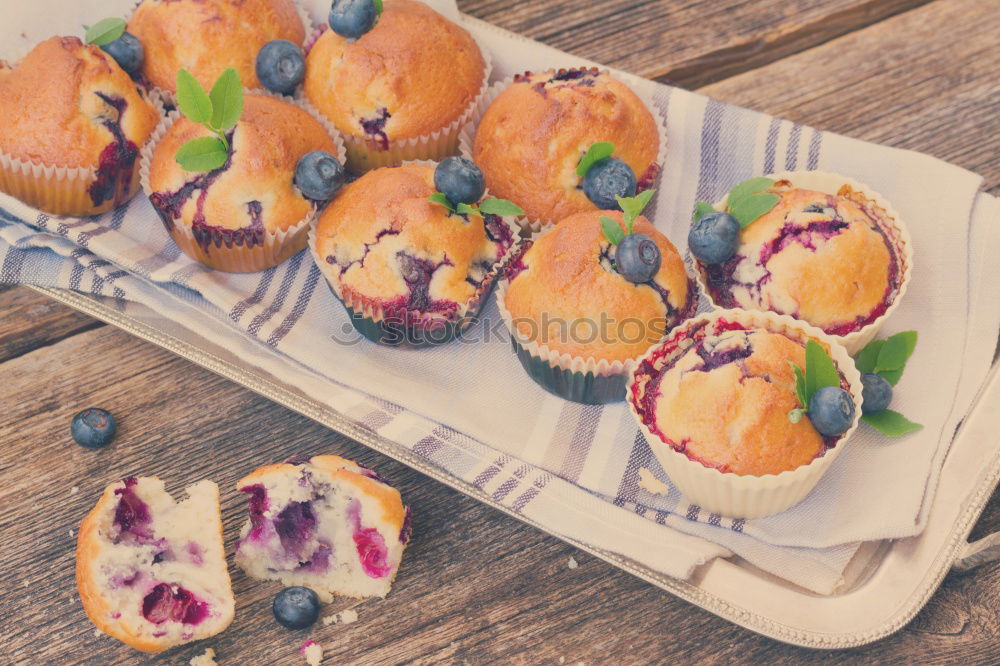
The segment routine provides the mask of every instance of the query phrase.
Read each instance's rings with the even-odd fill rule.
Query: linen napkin
[[[989,366],[1000,323],[1000,304],[983,293],[1000,269],[984,259],[998,249],[996,199],[978,193],[980,177],[924,155],[866,144],[716,102],[678,89],[630,78],[629,82],[649,93],[668,118],[668,158],[655,206],[654,223],[682,249],[694,200],[714,200],[742,178],[785,168],[838,171],[871,185],[893,202],[910,229],[915,248],[913,284],[885,333],[916,327],[921,340],[897,391],[894,407],[926,424],[923,431],[900,440],[888,440],[863,427],[807,501],[780,516],[751,521],[722,519],[687,504],[675,493],[654,496],[638,486],[642,467],[666,480],[624,406],[588,407],[566,402],[542,392],[520,369],[493,303],[466,338],[438,349],[411,351],[381,348],[358,338],[305,252],[259,275],[228,275],[209,270],[180,255],[147,202],[140,198],[100,219],[51,219],[5,196],[0,197],[0,281],[58,286],[138,302],[231,346],[238,340],[249,364],[269,367],[274,375],[316,388],[311,394],[373,430],[488,492],[496,501],[555,532],[625,555],[671,575],[684,577],[697,565],[730,550],[760,567],[820,593],[833,591],[860,541],[908,536],[920,532],[947,448]],[[588,63],[468,18],[465,24],[493,55],[496,79],[525,70]],[[43,2],[15,10],[10,25],[19,25],[17,14],[45,13]],[[87,18],[112,12],[91,12],[66,19],[68,32]]]

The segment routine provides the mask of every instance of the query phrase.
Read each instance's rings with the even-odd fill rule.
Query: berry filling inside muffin
[[[288,585],[304,585],[313,589],[324,599],[335,593],[361,596],[384,595],[399,563],[401,548],[409,538],[408,508],[401,527],[390,535],[395,547],[387,541],[390,537],[372,516],[377,506],[370,505],[354,485],[332,482],[329,476],[315,473],[313,467],[306,463],[293,467],[287,464],[288,473],[271,479],[269,483],[256,483],[239,488],[249,495],[249,519],[237,544],[236,560],[251,576],[268,579],[279,579]],[[384,484],[374,472],[359,466],[356,473]]]
[[[871,323],[884,314],[894,301],[901,284],[900,263],[885,226],[884,213],[858,193],[846,188],[838,195],[791,189],[789,181],[780,181],[774,185],[784,199],[772,212],[757,220],[743,231],[740,247],[732,258],[721,264],[700,264],[711,296],[720,307],[731,308],[759,307],[806,320],[832,335],[846,335]],[[816,255],[810,262],[803,254]],[[827,284],[811,284],[821,279]]]
[[[128,103],[122,98],[95,92],[97,96],[115,111],[114,117],[101,119],[101,123],[111,132],[114,138],[101,152],[95,181],[90,186],[88,192],[94,205],[98,206],[107,201],[114,199],[116,206],[129,191],[139,150],[135,143],[125,137],[122,127],[122,118]]]
[[[385,131],[386,124],[391,115],[385,107],[381,107],[378,111],[375,117],[360,119],[360,124],[367,136],[369,136],[380,150],[388,150],[389,145],[389,141]]]
[[[777,473],[805,464],[837,444],[840,438],[820,436],[806,418],[795,424],[788,421],[787,412],[798,405],[789,363],[803,364],[804,344],[782,334],[747,328],[740,324],[722,319],[715,322],[698,324],[678,340],[669,340],[639,364],[631,390],[633,402],[643,424],[672,448],[704,466],[739,474]]]

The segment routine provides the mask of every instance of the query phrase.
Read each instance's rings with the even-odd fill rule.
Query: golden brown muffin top
[[[574,69],[520,74],[511,85],[499,94],[486,111],[477,128],[474,143],[474,161],[483,171],[488,189],[497,197],[508,199],[520,205],[532,220],[558,221],[576,213],[595,210],[596,206],[584,194],[575,168],[589,147],[598,142],[611,142],[616,147],[613,156],[631,166],[642,190],[652,185],[660,168],[656,164],[660,143],[657,121],[633,91],[607,73],[596,70]]]
[[[167,223],[195,224],[232,230],[259,227],[269,232],[284,230],[304,219],[313,207],[313,203],[303,197],[293,182],[296,165],[303,154],[320,149],[336,155],[336,146],[324,126],[305,110],[289,102],[263,95],[249,94],[245,98],[243,114],[230,136],[231,157],[224,167],[205,173],[184,171],[174,158],[178,149],[192,138],[212,135],[207,129],[182,117],[173,124],[153,151],[150,167],[151,200]]]
[[[768,310],[796,317],[835,335],[845,335],[866,325],[879,316],[892,301],[901,279],[899,261],[887,241],[882,211],[848,187],[836,195],[793,187],[788,181],[781,181],[769,190],[780,195],[780,201],[773,209],[743,229],[737,255],[726,264],[706,268],[709,287],[716,302],[722,306]]]
[[[469,107],[481,90],[485,73],[485,61],[475,41],[467,31],[416,0],[386,0],[383,12],[373,29],[354,41],[327,30],[308,53],[304,90],[307,97],[344,134],[361,138],[370,137],[379,148],[386,149],[389,142],[423,136],[445,127],[459,118]]]
[[[377,305],[388,312],[416,311],[449,319],[461,311],[495,273],[494,264],[502,259],[513,243],[511,230],[497,217],[461,216],[427,200],[436,190],[433,181],[433,165],[413,163],[397,167],[384,167],[370,171],[345,188],[320,216],[316,229],[316,249],[324,271],[339,295],[347,293]]]
[[[207,91],[225,69],[236,69],[245,88],[253,89],[261,87],[254,70],[258,52],[269,41],[282,38],[300,46],[305,41],[305,26],[292,0],[143,0],[130,18],[127,29],[142,42],[145,53],[142,74],[152,85],[176,93],[176,77],[179,70],[186,67]]]
[[[113,59],[98,47],[84,45],[77,37],[52,37],[34,47],[20,62],[13,66],[0,62],[0,116],[6,119],[0,126],[0,151],[21,160],[49,165],[98,168],[102,151],[117,140],[115,129],[119,128],[125,138],[141,148],[157,125],[159,118],[154,107]]]
[[[805,346],[782,334],[759,329],[729,331],[706,335],[670,361],[646,388],[652,405],[655,431],[691,458],[707,466],[741,475],[777,474],[809,463],[825,450],[824,440],[806,417],[793,424],[787,414],[799,405],[795,390],[795,379],[790,362],[804,368]]]
[[[600,218],[608,215],[625,231],[622,212],[616,211],[591,211],[570,216],[536,239],[517,264],[511,265],[504,303],[520,335],[556,351],[584,358],[592,357],[596,360],[621,361],[638,357],[681,321],[692,315],[696,306],[694,286],[686,272],[685,264],[673,244],[643,216],[634,221],[633,232],[648,235],[661,251],[661,266],[652,283],[635,284],[625,279],[613,266],[614,248],[602,233]]]

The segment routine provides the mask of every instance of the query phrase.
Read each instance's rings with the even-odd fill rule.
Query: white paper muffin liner
[[[587,404],[605,404],[611,402],[619,402],[625,399],[625,383],[641,354],[631,359],[610,361],[589,356],[585,357],[562,352],[524,336],[517,329],[513,316],[506,307],[505,296],[511,280],[505,277],[498,282],[496,293],[498,310],[510,335],[516,353],[529,376],[547,390],[566,399]],[[685,269],[688,280],[690,312],[696,312],[698,292],[693,281]],[[531,234],[528,240],[532,243],[553,229],[554,225],[550,224]],[[675,325],[674,331],[688,321],[690,317]],[[525,220],[519,219],[524,229]]]
[[[420,161],[437,161],[459,153],[459,138],[462,131],[469,123],[490,87],[489,81],[493,68],[490,52],[475,40],[484,61],[483,79],[479,90],[459,117],[447,125],[431,133],[406,139],[390,139],[388,149],[381,149],[374,139],[342,133],[347,151],[347,167],[351,172],[359,175],[376,168],[399,165],[405,162]],[[327,28],[320,25],[307,40],[305,49],[307,54]],[[297,92],[297,98],[307,99],[301,85]]]
[[[627,397],[629,408],[647,442],[673,484],[687,500],[712,513],[734,518],[757,518],[779,513],[795,505],[808,495],[844,449],[858,425],[862,412],[862,387],[859,374],[846,349],[831,336],[799,320],[769,312],[737,310],[719,310],[692,318],[681,324],[660,343],[652,347],[635,366],[628,382]],[[666,443],[644,423],[637,404],[644,395],[644,386],[640,386],[636,376],[644,363],[667,345],[678,344],[678,350],[662,358],[668,360],[687,349],[682,342],[694,328],[705,325],[711,326],[720,319],[785,335],[802,342],[812,338],[825,345],[838,370],[846,381],[855,405],[855,418],[850,428],[828,449],[808,464],[784,472],[759,476],[739,475],[704,466]]]
[[[306,247],[309,226],[318,214],[315,206],[304,218],[283,230],[272,232],[265,230],[262,244],[249,248],[244,244],[226,244],[221,238],[207,245],[198,242],[192,227],[179,220],[174,220],[167,231],[180,250],[189,257],[217,270],[240,273],[261,271],[277,265]],[[139,173],[143,190],[148,198],[154,193],[150,183],[150,170],[152,158],[157,146],[170,129],[182,116],[177,109],[165,115],[141,153]],[[338,159],[343,163],[345,150],[339,135],[326,118],[307,103],[286,97],[264,90],[259,89],[244,92],[278,99],[303,109],[321,124],[334,141]]]
[[[432,343],[449,341],[471,324],[479,313],[498,281],[506,265],[518,252],[520,242],[518,221],[511,217],[499,217],[512,233],[513,243],[505,255],[490,267],[483,282],[470,300],[460,306],[450,319],[412,309],[406,313],[405,323],[407,328],[423,332],[436,328],[448,326],[452,328],[452,334],[437,341],[431,334],[424,338]],[[355,326],[367,334],[376,331],[384,325],[395,325],[399,323],[387,316],[378,299],[369,299],[350,290],[344,290],[334,267],[321,256],[317,247],[316,228],[320,219],[318,215],[308,226],[308,245],[314,262],[324,277],[333,293],[342,303],[351,315]],[[435,162],[427,160],[414,160],[403,163],[436,166]],[[373,334],[370,338],[379,337]]]
[[[863,327],[846,335],[824,334],[844,346],[851,355],[856,354],[875,337],[880,329],[897,308],[906,292],[912,274],[913,256],[912,245],[909,234],[900,216],[892,206],[882,195],[856,180],[835,173],[816,171],[785,171],[765,176],[774,180],[788,180],[794,186],[836,195],[841,186],[846,185],[863,196],[884,212],[881,226],[893,248],[899,264],[899,287],[892,301],[882,315]],[[708,288],[706,272],[698,261],[692,258],[696,277],[701,291],[713,308],[719,308]],[[717,210],[725,210],[728,195],[712,206]]]
[[[303,57],[307,54],[308,48],[312,46],[313,36],[317,30],[307,9],[305,8],[300,0],[293,0],[294,5],[299,16],[302,21],[305,35],[302,45],[303,53]],[[177,107],[176,96],[172,91],[155,86],[149,85],[150,93],[158,97],[164,107],[173,109]],[[138,0],[133,8],[132,13],[136,10],[143,0]],[[127,20],[131,22],[131,13]]]
[[[658,168],[655,180],[649,189],[659,189],[667,154],[667,120],[664,113],[649,94],[642,91],[642,80],[625,73],[614,73],[602,68],[601,73],[606,73],[627,86],[640,99],[656,120],[660,139],[656,161]],[[461,130],[459,137],[459,148],[462,156],[472,161],[475,135],[479,124],[486,111],[501,93],[514,83],[514,76],[510,76],[491,85],[475,108],[468,124]],[[534,234],[560,220],[536,219],[525,217],[522,219],[522,227],[526,235]],[[636,174],[637,178],[641,178],[643,174]],[[540,70],[536,73],[549,70]]]
[[[134,164],[132,178],[127,191],[120,197],[115,197],[95,207],[88,190],[98,176],[98,167],[71,167],[38,163],[28,160],[22,160],[9,154],[0,152],[0,190],[35,208],[54,215],[81,217],[101,214],[125,203],[133,198],[140,188],[140,167],[142,151],[152,142],[156,129],[142,146]],[[156,95],[148,95],[147,99],[153,105],[158,117],[163,117],[163,107]]]

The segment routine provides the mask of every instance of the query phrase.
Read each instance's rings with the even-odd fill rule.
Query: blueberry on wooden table
[[[311,589],[300,586],[292,586],[284,589],[275,596],[272,606],[273,613],[278,623],[289,629],[302,629],[310,626],[316,622],[320,613],[321,607],[318,595]]]
[[[98,408],[89,408],[80,412],[73,417],[71,424],[71,433],[74,440],[80,445],[89,449],[101,449],[112,441],[116,433],[116,422],[113,416],[105,410]]]

